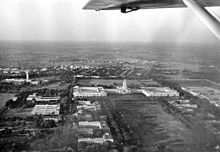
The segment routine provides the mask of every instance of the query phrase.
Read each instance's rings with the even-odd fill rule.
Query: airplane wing
[[[182,7],[186,7],[182,0],[90,0],[84,7],[83,9],[94,10],[113,10],[125,8],[136,9],[136,8],[141,9],[145,9],[164,8],[169,8]],[[196,0],[205,7],[208,6],[220,6],[220,0]]]
[[[220,20],[217,18],[204,7],[215,6],[220,6],[220,0],[90,0],[84,7],[83,9],[95,10],[99,11],[100,10],[113,10],[120,9],[122,13],[126,13],[138,10],[139,9],[143,9],[164,8],[168,8],[183,7],[187,7],[191,9],[205,24],[209,29],[212,33],[213,32],[216,37],[220,39]]]

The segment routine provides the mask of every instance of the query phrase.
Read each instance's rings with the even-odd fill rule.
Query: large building
[[[83,87],[75,86],[73,89],[73,96],[76,97],[98,97],[107,96],[107,94],[103,87]]]
[[[102,122],[100,121],[92,121],[90,122],[86,121],[83,121],[79,122],[79,127],[82,128],[82,127],[89,128],[97,128],[102,129],[103,127]]]
[[[59,96],[53,97],[49,97],[37,96],[37,94],[35,93],[31,95],[30,94],[27,98],[27,101],[33,101],[33,100],[37,102],[58,102],[61,98]]]
[[[60,105],[35,105],[34,109],[32,110],[31,115],[36,115],[34,114],[41,115],[47,115],[58,116],[60,112]]]
[[[179,92],[175,91],[177,90],[171,89],[168,87],[144,87],[143,89],[142,87],[142,92],[148,97],[170,97],[179,96]]]

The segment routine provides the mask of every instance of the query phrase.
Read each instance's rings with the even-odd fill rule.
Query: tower
[[[26,75],[26,81],[30,80],[29,79],[29,71],[27,70],[25,71]]]
[[[124,78],[122,89],[125,93],[126,92],[128,91],[127,83],[125,79]]]
[[[117,93],[124,94],[132,93],[130,92],[132,91],[128,88],[126,80],[124,79],[122,87],[117,87]]]

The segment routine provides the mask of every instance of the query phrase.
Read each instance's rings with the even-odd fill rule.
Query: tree
[[[41,123],[42,124],[44,120],[43,121],[43,116],[41,115],[34,115],[33,117],[35,121],[35,125],[38,127],[41,127]]]
[[[6,100],[5,106],[7,107],[11,107],[13,102],[13,100],[11,99],[7,101]]]
[[[1,132],[3,135],[7,135],[12,134],[12,129],[6,128]]]
[[[41,122],[41,128],[53,128],[57,126],[55,121],[53,120],[45,120],[45,122],[44,120],[42,124]]]

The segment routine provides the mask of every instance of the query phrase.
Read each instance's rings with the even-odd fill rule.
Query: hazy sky
[[[213,35],[188,8],[175,9],[166,9],[142,10],[126,14],[121,14],[120,11],[102,11],[98,12],[94,11],[82,10],[82,7],[86,4],[88,0],[0,0],[0,40],[29,40],[70,41],[140,41],[153,42],[157,41],[168,42],[177,42],[175,43],[185,42],[218,43],[219,41]],[[211,8],[211,10],[220,16],[220,8]]]

